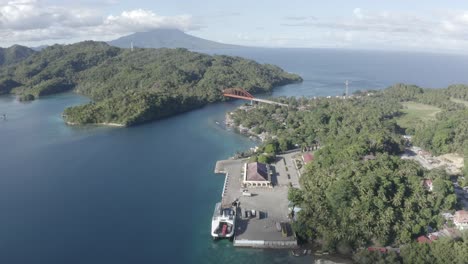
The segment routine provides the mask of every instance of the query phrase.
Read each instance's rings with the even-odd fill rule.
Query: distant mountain
[[[0,66],[13,64],[18,62],[26,58],[35,53],[35,51],[27,47],[18,45],[15,45],[8,48],[0,48]]]
[[[113,40],[108,42],[110,45],[122,48],[130,48],[132,41],[134,47],[147,48],[185,48],[191,50],[225,49],[239,48],[240,46],[225,44],[204,39],[193,36],[176,29],[157,29],[146,32],[139,32]]]
[[[50,46],[48,45],[41,45],[39,46],[33,47],[29,47],[33,50],[36,51],[40,51]]]

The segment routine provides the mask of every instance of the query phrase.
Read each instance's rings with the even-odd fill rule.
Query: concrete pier
[[[242,184],[243,178],[243,171],[244,165],[247,160],[229,160],[219,161],[216,163],[215,172],[225,174],[226,178],[222,193],[222,207],[229,207],[236,199],[240,202],[236,219],[236,227],[234,241],[234,246],[239,247],[268,248],[297,248],[297,240],[295,235],[291,230],[290,225],[291,221],[288,216],[289,212],[287,194],[289,185],[298,186],[298,173],[293,163],[293,157],[299,153],[296,152],[278,156],[277,162],[271,165],[273,173],[272,178],[273,188],[269,187],[256,187],[244,188]],[[255,217],[246,218],[245,211],[255,212]],[[253,195],[251,196],[245,196],[241,194],[245,190]],[[285,232],[284,229],[278,229],[278,225],[284,226],[289,231]]]

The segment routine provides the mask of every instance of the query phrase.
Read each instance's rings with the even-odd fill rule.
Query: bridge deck
[[[251,100],[264,103],[273,104],[277,105],[284,106],[288,107],[288,105],[286,104],[273,101],[262,99],[255,98],[251,99]]]
[[[228,97],[239,99],[248,100],[253,100],[254,98],[239,95],[229,94],[223,94],[223,96]]]
[[[265,103],[269,104],[273,104],[287,107],[289,106],[286,104],[273,101],[264,99],[254,98],[247,97],[238,95],[228,94],[222,94],[226,97],[229,97],[239,99],[248,100]]]

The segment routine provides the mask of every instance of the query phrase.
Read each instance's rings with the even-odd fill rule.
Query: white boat
[[[211,234],[213,239],[224,238],[229,238],[233,237],[235,229],[235,211],[231,208],[222,208],[221,203],[217,203],[215,206],[212,222]]]

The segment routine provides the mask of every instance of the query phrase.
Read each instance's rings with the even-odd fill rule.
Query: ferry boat
[[[215,206],[214,212],[212,220],[212,225],[211,232],[213,239],[224,238],[232,238],[234,234],[235,228],[235,211],[231,208],[222,208],[221,203],[217,203]]]

